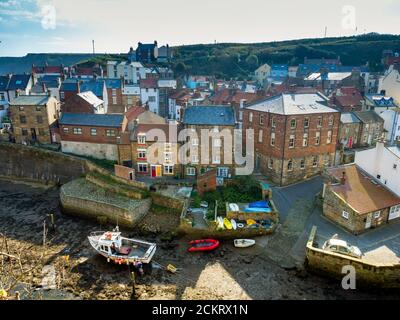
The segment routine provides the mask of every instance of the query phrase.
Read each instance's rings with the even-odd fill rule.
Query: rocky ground
[[[263,246],[258,246],[248,249],[235,249],[230,242],[223,242],[220,248],[213,252],[192,254],[187,253],[187,239],[177,239],[173,231],[179,221],[179,217],[157,210],[147,217],[136,231],[122,230],[124,234],[156,242],[158,246],[154,261],[152,274],[137,278],[134,292],[128,267],[110,264],[92,250],[86,237],[90,232],[104,228],[96,222],[63,215],[58,210],[58,189],[43,187],[0,180],[0,231],[5,237],[0,237],[0,252],[6,251],[15,258],[0,257],[0,285],[13,287],[13,291],[20,290],[22,298],[102,299],[332,299],[399,298],[394,294],[384,295],[380,292],[346,291],[342,290],[339,281],[327,280],[303,271],[285,270],[268,257]],[[56,231],[50,230],[46,240],[46,246],[43,246],[43,222],[49,213],[55,213]],[[46,282],[49,267],[53,272],[56,290],[41,291]],[[170,274],[160,268],[159,264],[164,266],[170,263],[179,268],[178,274]],[[7,247],[3,242],[7,238]]]

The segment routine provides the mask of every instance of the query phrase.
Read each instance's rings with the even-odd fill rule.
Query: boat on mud
[[[250,247],[254,245],[255,245],[256,241],[252,239],[235,239],[234,242],[234,246],[240,248],[245,248]]]
[[[193,240],[189,242],[190,247],[188,249],[189,252],[206,251],[211,251],[215,249],[219,246],[219,241],[214,239],[203,239],[199,240]]]
[[[88,237],[89,242],[96,251],[107,259],[107,261],[113,261],[119,264],[133,264],[135,265],[139,263],[146,264],[150,263],[156,251],[156,244],[136,239],[132,239],[120,236],[122,235],[117,226],[113,231],[106,231],[108,232],[100,231],[92,232]]]

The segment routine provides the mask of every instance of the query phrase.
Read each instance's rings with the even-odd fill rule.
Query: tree
[[[253,55],[249,55],[246,59],[246,63],[249,69],[253,70],[253,69],[257,68],[259,64],[258,59],[258,57],[256,55],[252,54]]]
[[[175,72],[178,74],[183,74],[185,73],[187,69],[186,65],[182,62],[180,62],[176,64],[175,68]]]

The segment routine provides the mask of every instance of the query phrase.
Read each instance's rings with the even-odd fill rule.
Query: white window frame
[[[150,171],[148,170],[149,168],[147,163],[138,163],[138,165],[137,163],[138,173],[147,173]],[[146,168],[146,171],[141,170],[141,166],[142,168]]]
[[[290,135],[289,140],[289,148],[295,148],[295,135]]]
[[[347,220],[349,219],[349,213],[348,212],[343,210],[342,213],[342,217]]]
[[[147,157],[147,150],[145,149],[139,149],[137,150],[138,154],[137,155],[139,159],[146,159]],[[145,155],[142,157],[141,154]]]
[[[78,135],[82,135],[82,128],[78,127],[74,127],[73,130],[73,134]]]
[[[192,146],[198,146],[199,144],[199,139],[197,138],[193,138],[191,139],[192,141]]]
[[[221,158],[220,154],[215,154],[217,155],[213,155],[212,158],[212,163],[215,164],[220,164],[221,162]]]
[[[303,147],[307,147],[308,145],[308,133],[304,133],[303,136]]]
[[[317,131],[315,137],[315,145],[320,145],[320,141],[321,133],[320,131]]]
[[[187,167],[186,170],[187,175],[190,176],[195,176],[196,174],[196,168],[192,167]]]
[[[327,138],[326,142],[327,144],[331,144],[332,140],[332,130],[328,130],[327,134]]]
[[[251,122],[253,122],[253,114],[251,111],[249,114],[249,122],[253,123]]]
[[[373,213],[375,214],[373,215],[374,219],[379,219],[381,215],[381,211],[380,210]]]
[[[294,166],[293,161],[291,158],[289,161],[288,159],[287,167],[287,171],[290,172],[294,170]],[[290,163],[290,167],[289,165]]]
[[[174,173],[174,166],[172,165],[165,165],[163,166],[164,170],[164,174],[165,174],[169,175]]]
[[[90,135],[93,136],[97,136],[97,129],[95,128],[91,128],[90,131]]]
[[[270,144],[271,146],[275,146],[275,134],[273,131],[271,134],[270,140]]]
[[[296,129],[297,123],[296,119],[291,119],[290,122],[290,128],[292,129]],[[293,124],[294,122],[294,126]]]
[[[137,139],[139,144],[145,144],[146,142],[146,135],[144,134],[138,134]]]
[[[220,148],[222,145],[222,140],[221,138],[217,138],[213,140],[213,147],[218,148]]]
[[[258,135],[258,142],[261,143],[262,143],[263,139],[263,131],[264,130],[260,129]]]
[[[273,169],[273,163],[274,165],[273,160],[271,157],[268,161],[268,167],[269,169]]]

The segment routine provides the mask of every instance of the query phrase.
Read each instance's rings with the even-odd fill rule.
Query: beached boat
[[[256,241],[252,239],[235,239],[234,242],[234,246],[240,248],[245,248],[250,247],[254,245],[255,245]]]
[[[224,224],[224,219],[220,216],[218,216],[216,222],[217,220],[217,227],[220,229],[225,229]]]
[[[200,240],[193,240],[189,242],[190,247],[188,249],[189,252],[204,251],[210,251],[216,249],[219,245],[219,241],[214,239],[204,239]]]
[[[225,218],[224,219],[224,227],[225,225],[226,229],[231,230],[233,228],[232,225],[232,224],[229,219]]]
[[[233,230],[236,230],[237,228],[237,224],[235,220],[233,219],[230,220]]]
[[[151,262],[151,260],[155,253],[156,249],[156,244],[140,240],[122,237],[117,226],[113,231],[108,231],[106,232],[102,231],[92,232],[88,237],[89,241],[92,246],[98,253],[107,258],[108,261],[113,261],[119,264],[130,264],[143,263],[147,264]]]

